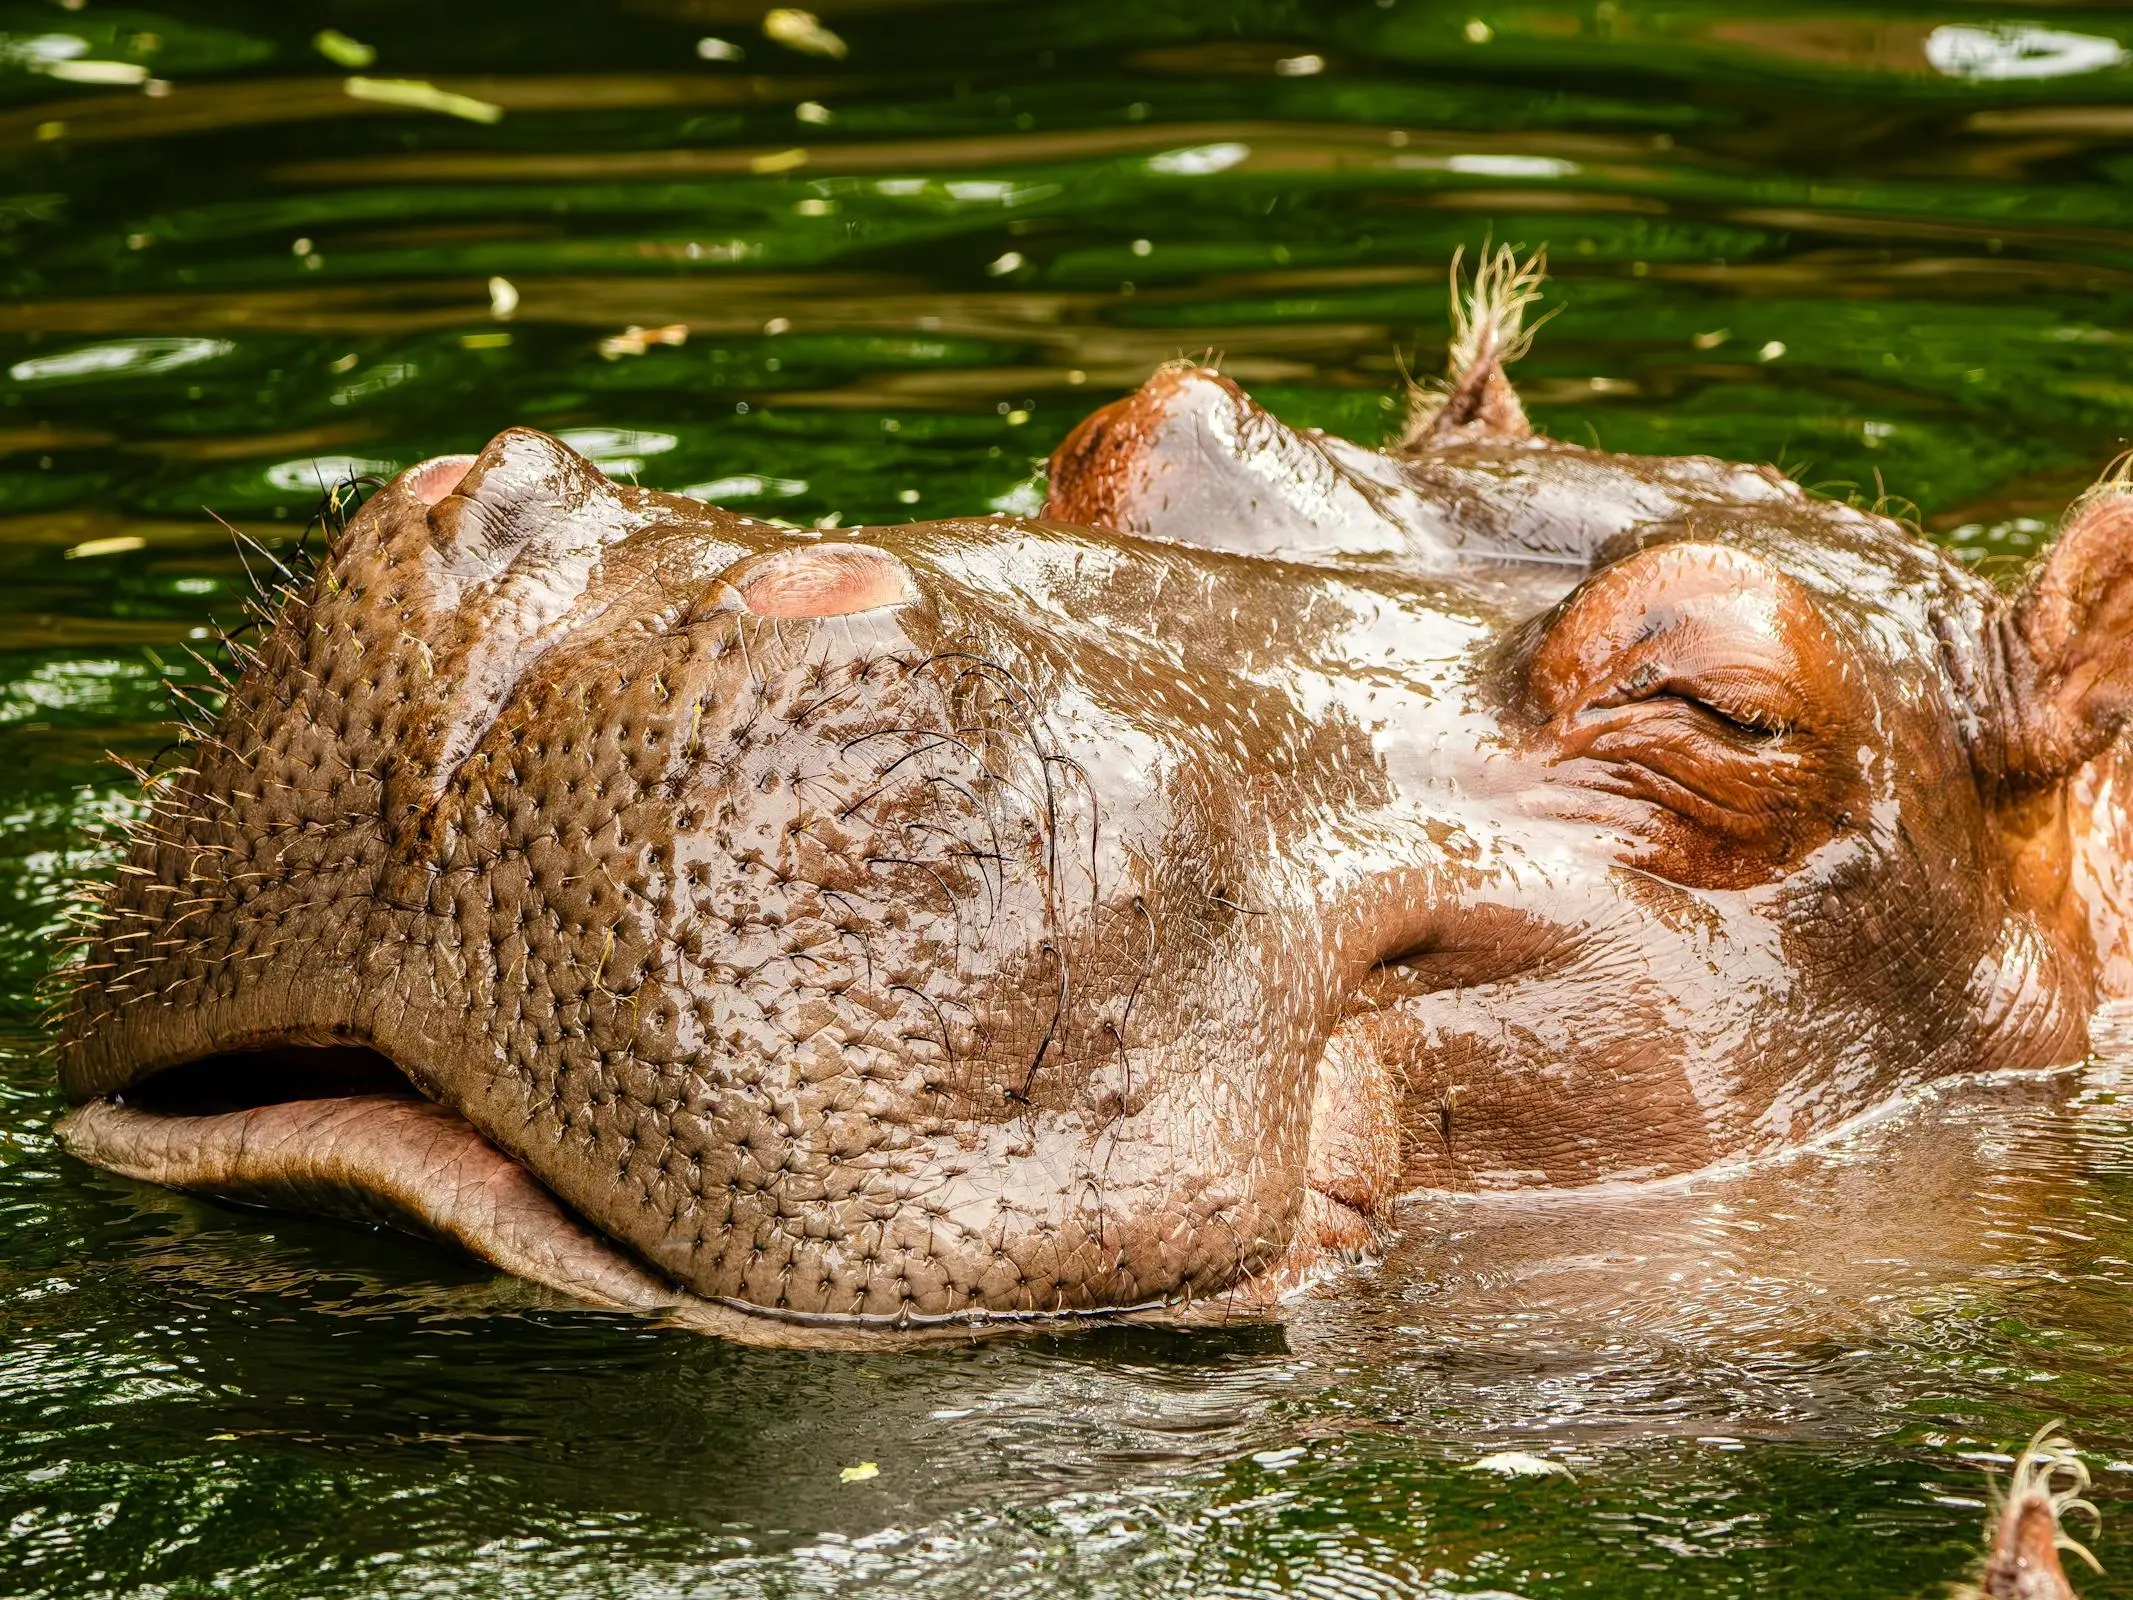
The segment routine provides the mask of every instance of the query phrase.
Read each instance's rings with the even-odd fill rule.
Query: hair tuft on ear
[[[1485,247],[1470,283],[1463,272],[1463,248],[1455,253],[1451,268],[1453,334],[1448,351],[1446,379],[1440,384],[1408,383],[1408,415],[1396,448],[1408,451],[1424,450],[1462,432],[1473,431],[1514,438],[1530,436],[1531,427],[1503,369],[1526,354],[1539,327],[1553,310],[1528,326],[1525,315],[1538,301],[1546,273],[1545,247],[1522,261],[1515,246]]]

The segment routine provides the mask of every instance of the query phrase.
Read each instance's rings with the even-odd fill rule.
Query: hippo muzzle
[[[476,457],[424,463],[375,494],[282,615],[186,770],[169,774],[110,900],[63,1044],[69,1149],[119,1171],[239,1198],[388,1216],[580,1293],[627,1303],[722,1303],[787,1317],[882,1323],[1161,1305],[1234,1290],[1275,1268],[1296,1230],[1312,1082],[1291,1063],[1323,1046],[1342,991],[1382,952],[1319,926],[1344,908],[1283,882],[1282,815],[1370,785],[1368,738],[1250,680],[1236,639],[1212,634],[1198,669],[1091,617],[1033,611],[1017,593],[1178,586],[1180,603],[1266,611],[1278,573],[1156,549],[1144,559],[1081,533],[988,521],[906,529],[875,545],[825,541],[610,482],[552,438],[514,430]]]
[[[2133,702],[2124,495],[2086,502],[2052,559],[2011,602],[1894,524],[1727,463],[1616,457],[1535,438],[1493,363],[1384,452],[1283,428],[1218,376],[1178,368],[1079,429],[1054,462],[1052,523],[985,517],[824,538],[612,482],[555,440],[524,429],[406,472],[372,496],[297,587],[184,760],[150,778],[148,807],[74,966],[60,1049],[68,1149],[112,1170],[214,1195],[394,1221],[573,1294],[756,1339],[1134,1310],[1229,1312],[1264,1305],[1327,1251],[1367,1250],[1403,1190],[1619,1182],[1784,1147],[1933,1077],[2078,1058],[2090,1007],[2133,975],[2117,735]]]

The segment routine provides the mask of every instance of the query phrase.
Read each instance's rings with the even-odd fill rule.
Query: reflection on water
[[[1378,438],[1403,361],[1428,371],[1443,337],[1445,262],[1487,236],[1550,246],[1559,314],[1520,373],[1537,421],[1569,439],[1778,462],[1836,493],[1910,496],[1925,527],[1988,566],[2020,561],[2131,430],[2133,24],[2111,9],[1582,5],[823,1],[815,35],[734,0],[631,0],[600,19],[553,4],[358,9],[222,2],[124,10],[0,4],[0,638],[0,965],[6,972],[0,1106],[0,1591],[34,1595],[1619,1594],[1933,1594],[1978,1551],[1987,1469],[2048,1416],[2063,1416],[2098,1468],[2106,1564],[2132,1573],[2133,1030],[2060,1079],[1956,1087],[1785,1161],[1639,1191],[1411,1202],[1390,1259],[1329,1278],[1272,1325],[1215,1333],[1115,1327],[858,1357],[734,1349],[553,1301],[391,1236],[215,1207],[89,1173],[57,1156],[34,1000],[64,885],[130,803],[103,752],[148,757],[168,739],[164,680],[199,681],[188,651],[240,616],[247,576],[206,506],[279,549],[330,486],[535,422],[622,474],[811,525],[1032,506],[1033,466],[1074,420],[1174,355],[1210,351],[1288,418]],[[1471,1470],[1505,1451],[1568,1466],[1568,1478]]]
[[[2042,1412],[2076,1416],[2111,1497],[2133,1478],[2123,1310],[2133,1276],[2133,1116],[2119,1068],[2101,1065],[2055,1079],[1953,1088],[1789,1160],[1647,1190],[1415,1204],[1393,1257],[1325,1283],[1277,1326],[1192,1334],[1130,1327],[857,1357],[739,1349],[574,1309],[378,1235],[215,1207],[74,1172],[61,1179],[41,1136],[21,1141],[8,1179],[23,1242],[0,1287],[11,1334],[0,1382],[24,1570],[56,1595],[119,1565],[149,1581],[222,1569],[296,1593],[695,1593],[1168,1591],[1557,1592],[1598,1573],[1638,1573],[1643,1593],[1788,1592],[1815,1572],[1845,1574],[1845,1593],[1914,1594],[1964,1561],[1985,1506],[1985,1467]],[[1509,1479],[1471,1470],[1485,1454],[1514,1450],[1566,1464],[1575,1476]],[[36,1226],[64,1180],[72,1239]],[[847,1485],[840,1470],[867,1460],[880,1474]],[[1892,1538],[1918,1565],[1889,1570]]]

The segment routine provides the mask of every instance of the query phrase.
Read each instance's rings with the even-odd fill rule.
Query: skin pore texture
[[[1385,449],[1285,427],[1214,371],[1177,365],[1083,423],[1057,450],[1043,519],[969,518],[820,537],[608,479],[556,440],[525,429],[407,471],[373,495],[279,610],[210,729],[149,783],[150,808],[86,933],[59,1044],[67,1149],[113,1171],[232,1199],[395,1222],[571,1294],[750,1340],[826,1344],[1056,1316],[1254,1314],[1324,1261],[1372,1249],[1403,1193],[1610,1185],[1786,1150],[1936,1078],[2076,1062],[2098,1002],[2133,991],[2121,730],[2133,703],[2133,494],[2099,486],[2018,594],[2004,595],[1890,519],[1812,497],[1768,467],[1602,453],[1535,436],[1506,377],[1534,280],[1500,257],[1462,308],[1448,378]]]

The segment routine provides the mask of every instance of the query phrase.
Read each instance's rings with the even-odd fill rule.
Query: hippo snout
[[[1193,700],[1114,645],[1111,678],[1071,674],[1070,644],[933,553],[1027,535],[984,523],[874,543],[823,540],[614,484],[552,438],[514,429],[474,457],[424,462],[377,494],[334,546],[311,589],[289,598],[261,657],[107,915],[129,970],[83,993],[64,1043],[72,1148],[108,1165],[223,1193],[388,1214],[524,1271],[546,1251],[573,1292],[875,1323],[1156,1305],[1228,1289],[1278,1258],[1299,1200],[1303,1087],[1281,1065],[1322,1023],[1333,960],[1282,960],[1286,994],[1262,1017],[1273,932],[1244,839],[1246,779]],[[1179,1149],[1194,1121],[1220,1118],[1295,1155],[1234,1172],[1201,1172]],[[508,1188],[508,1229],[428,1190],[422,1171],[444,1159],[460,1191]],[[1179,851],[1236,858],[1214,886]],[[180,899],[198,912],[161,933]]]

